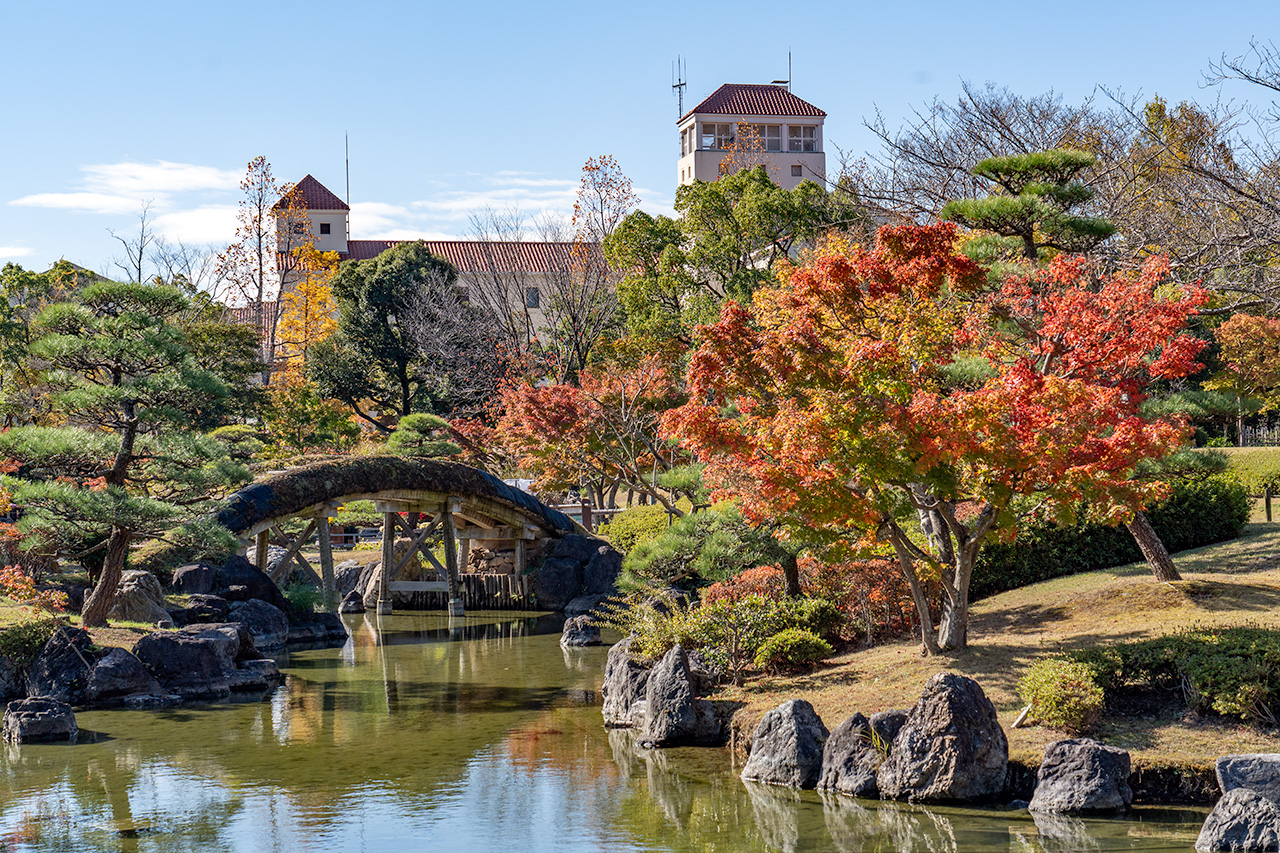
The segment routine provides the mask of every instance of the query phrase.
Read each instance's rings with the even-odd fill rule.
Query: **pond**
[[[558,644],[560,620],[491,612],[453,620],[435,614],[347,617],[353,636],[345,647],[293,652],[279,659],[287,681],[263,702],[179,707],[154,711],[100,710],[77,714],[83,734],[78,744],[9,747],[0,766],[0,851],[408,851],[444,849],[546,851],[974,851],[1191,850],[1206,810],[1138,809],[1129,817],[1114,820],[1034,819],[1026,812],[923,808],[744,785],[738,778],[727,749],[639,750],[627,732],[602,728],[598,694],[607,648],[564,651]]]

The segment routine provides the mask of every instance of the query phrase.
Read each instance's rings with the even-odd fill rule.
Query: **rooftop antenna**
[[[349,164],[349,134],[344,131],[344,151],[345,159],[346,181],[346,202],[350,207],[350,187]]]
[[[684,60],[678,56],[672,67],[672,86],[673,92],[678,96],[678,118],[682,118],[684,114],[683,105],[683,99],[684,91],[687,85],[685,78],[686,68]]]
[[[786,86],[789,92],[792,75],[792,63],[791,52],[789,49],[788,54],[788,75],[786,80],[776,79],[770,82],[773,85],[777,85]]]

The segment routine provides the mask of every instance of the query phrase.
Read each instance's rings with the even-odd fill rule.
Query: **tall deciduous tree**
[[[190,301],[173,287],[105,282],[86,287],[73,301],[51,304],[38,315],[31,352],[48,366],[45,378],[53,406],[65,420],[63,428],[22,427],[0,434],[0,454],[20,463],[19,479],[11,484],[15,502],[25,510],[20,524],[56,545],[64,553],[89,541],[105,551],[101,572],[81,614],[87,626],[104,626],[129,549],[135,537],[159,535],[182,523],[217,490],[248,479],[246,470],[231,461],[221,443],[189,432],[191,423],[228,394],[222,378],[198,365],[181,323]]]
[[[689,367],[690,402],[666,416],[666,425],[708,464],[707,477],[724,494],[739,495],[749,520],[777,520],[790,530],[839,542],[855,538],[864,549],[892,546],[916,603],[926,650],[959,649],[967,644],[969,584],[979,549],[991,536],[1012,534],[1019,515],[1033,510],[1070,515],[1083,504],[1097,517],[1121,521],[1161,494],[1160,486],[1131,476],[1140,461],[1165,456],[1183,437],[1178,423],[1145,420],[1139,408],[1149,381],[1191,373],[1202,343],[1181,332],[1203,295],[1156,296],[1168,269],[1153,262],[1140,278],[1093,279],[1084,259],[1063,260],[1009,280],[995,293],[984,294],[985,270],[954,251],[954,225],[883,228],[873,250],[835,248],[788,275],[782,285],[758,289],[750,309],[729,301],[718,323],[707,328]],[[942,619],[936,634],[921,580],[926,566],[942,579]],[[983,379],[956,385],[945,369],[963,355],[986,362]],[[926,548],[907,529],[918,523],[930,537]]]

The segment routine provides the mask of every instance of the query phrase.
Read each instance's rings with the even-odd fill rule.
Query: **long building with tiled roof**
[[[725,84],[679,118],[680,154],[677,167],[679,185],[690,184],[697,180],[714,181],[720,176],[723,164],[742,166],[763,165],[774,182],[786,189],[792,189],[804,180],[824,180],[826,169],[823,135],[824,111],[793,94],[787,86],[774,84]]]

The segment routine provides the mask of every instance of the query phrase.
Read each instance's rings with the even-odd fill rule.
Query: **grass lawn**
[[[994,704],[1010,740],[1010,755],[1038,765],[1045,745],[1066,735],[1034,725],[1014,730],[1010,725],[1024,706],[1016,694],[1017,684],[1028,664],[1047,653],[1163,635],[1184,627],[1252,625],[1280,629],[1280,523],[1267,523],[1256,516],[1237,540],[1175,554],[1175,562],[1185,581],[1173,584],[1157,583],[1144,563],[1056,579],[991,597],[972,605],[968,650],[936,658],[921,658],[919,641],[890,644],[834,657],[826,667],[797,677],[764,677],[726,696],[747,703],[735,720],[739,731],[749,734],[764,712],[789,698],[809,699],[830,729],[856,710],[866,713],[914,704],[927,678],[940,671],[955,671],[975,678]],[[1210,764],[1218,755],[1243,752],[1280,752],[1280,733],[1262,731],[1238,721],[1196,718],[1158,702],[1149,716],[1110,715],[1104,718],[1092,736],[1129,750],[1136,763],[1149,765],[1176,763]]]

